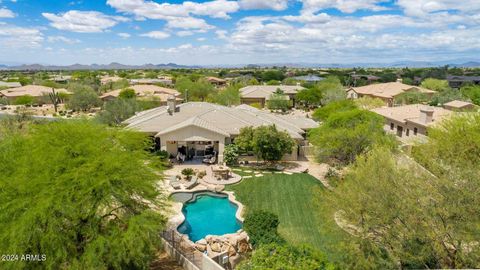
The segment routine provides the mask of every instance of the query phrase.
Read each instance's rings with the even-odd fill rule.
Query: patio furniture
[[[215,163],[216,161],[216,156],[212,156],[211,158],[207,158],[203,159],[203,161],[202,162],[210,165]]]
[[[171,176],[168,178],[170,182],[170,184],[174,189],[180,189],[180,182],[178,181],[176,176]]]
[[[186,189],[190,189],[194,187],[198,184],[198,178],[196,176],[192,176],[191,180],[186,183],[184,184],[186,185],[184,185]]]

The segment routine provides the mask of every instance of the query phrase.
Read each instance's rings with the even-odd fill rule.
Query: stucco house
[[[347,91],[347,98],[354,99],[365,97],[378,98],[384,101],[387,106],[391,107],[395,105],[395,97],[405,92],[412,91],[418,91],[426,94],[431,96],[436,92],[431,90],[416,86],[408,85],[397,81],[397,82],[382,83],[369,85],[360,87],[350,87]]]
[[[455,112],[439,107],[435,107],[418,104],[409,105],[394,107],[387,107],[372,109],[372,111],[384,117],[385,119],[385,124],[384,128],[387,132],[396,134],[399,137],[423,137],[428,136],[427,128],[435,125],[439,123],[444,119],[452,115]]]
[[[0,98],[4,98],[11,102],[15,102],[16,99],[22,96],[27,96],[25,95],[31,96],[35,98],[35,102],[40,103],[51,103],[50,99],[47,97],[49,93],[52,93],[53,88],[39,85],[27,85],[25,86],[17,87],[5,89],[0,91]],[[59,88],[54,90],[58,93],[62,92],[68,94],[72,94],[67,89]]]
[[[0,87],[9,87],[7,88],[21,87],[22,85],[18,82],[10,82],[0,81]]]
[[[260,104],[261,107],[265,107],[266,103],[271,97],[275,93],[279,90],[285,95],[287,99],[292,100],[292,106],[296,106],[295,105],[296,94],[301,90],[306,89],[299,85],[292,86],[290,85],[252,85],[244,87],[239,90],[240,91],[241,103],[249,105],[252,104]]]
[[[457,111],[470,111],[475,109],[476,107],[475,105],[469,102],[462,101],[458,100],[453,100],[455,101],[446,102],[448,103],[443,104],[443,107],[448,110]]]
[[[138,85],[129,86],[128,88],[134,90],[137,97],[140,98],[154,97],[160,100],[161,104],[165,105],[167,103],[167,99],[171,96],[175,96],[177,102],[181,102],[183,99],[179,97],[180,93],[177,90],[158,86],[154,85],[146,85],[140,84]],[[112,100],[117,98],[122,90],[123,89],[114,90],[103,94],[99,97],[104,101]]]
[[[180,152],[194,158],[201,159],[209,153],[216,153],[218,162],[223,162],[224,146],[233,142],[240,132],[240,128],[251,126],[256,127],[264,125],[275,125],[280,130],[286,131],[297,143],[290,155],[285,155],[284,160],[296,160],[302,152],[301,146],[308,144],[306,140],[306,131],[317,126],[317,122],[303,117],[284,115],[280,116],[256,109],[250,106],[242,105],[235,107],[229,107],[203,102],[190,102],[177,105],[171,97],[167,106],[162,106],[139,113],[125,121],[127,128],[147,133],[154,137],[157,145],[157,149],[166,150],[170,155],[175,156]]]

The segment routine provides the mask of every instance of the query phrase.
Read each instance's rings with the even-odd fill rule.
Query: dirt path
[[[334,189],[324,177],[328,170],[329,166],[326,164],[320,164],[314,161],[313,157],[307,157],[307,161],[306,161],[308,168],[308,173],[318,179],[327,189],[332,190]]]

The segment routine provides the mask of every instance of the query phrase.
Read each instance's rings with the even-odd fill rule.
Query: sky
[[[455,59],[480,60],[480,0],[211,0],[171,1],[149,0],[0,0],[0,64],[46,64],[67,65],[76,63],[85,64],[105,64],[116,62],[125,64],[170,63],[193,65],[228,65],[270,63],[390,63],[400,61],[439,61]]]

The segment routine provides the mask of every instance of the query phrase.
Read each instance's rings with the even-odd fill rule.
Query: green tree
[[[318,121],[324,121],[331,115],[339,112],[348,111],[352,110],[357,108],[357,105],[351,100],[342,100],[340,101],[332,102],[325,106],[319,108],[315,110],[313,114],[313,118]]]
[[[314,87],[315,88],[309,88],[299,91],[296,96],[296,100],[305,107],[307,108],[316,107],[320,105],[321,105],[322,97],[322,93],[318,88]]]
[[[267,108],[271,110],[280,110],[284,112],[288,110],[289,108],[289,101],[287,96],[283,94],[275,93],[272,93],[267,101]]]
[[[135,90],[130,88],[124,88],[126,89],[122,89],[119,94],[119,98],[124,99],[131,99],[136,97]]]
[[[419,91],[415,91],[414,90],[410,91],[407,91],[402,93],[395,97],[395,103],[398,104],[415,104],[422,103],[426,102],[430,100],[430,96],[427,94]]]
[[[233,84],[235,85],[230,85],[224,89],[213,95],[213,102],[226,106],[229,106],[236,105],[240,104],[240,94],[239,89],[243,86],[240,84]]]
[[[14,104],[17,105],[31,105],[35,102],[35,98],[33,96],[29,95],[24,95],[15,99]]]
[[[272,213],[266,211],[260,210],[255,210],[257,211],[249,212],[246,216],[243,225],[243,229],[247,232],[250,238],[250,242],[255,248],[262,244],[279,243],[284,243],[285,241],[278,233],[278,229],[279,221],[278,216]]]
[[[280,70],[269,70],[262,73],[261,77],[264,82],[273,81],[271,80],[278,81],[282,81],[285,77],[284,73]]]
[[[239,149],[239,147],[235,144],[230,144],[226,146],[225,145],[224,154],[224,160],[227,165],[234,165],[238,163]]]
[[[322,94],[322,103],[323,105],[327,105],[332,102],[344,100],[347,98],[346,92],[337,76],[330,76],[316,84],[315,86]]]
[[[287,244],[270,244],[264,245],[254,251],[252,257],[239,265],[238,269],[241,270],[280,270],[278,269],[287,270],[325,270],[323,269],[331,270],[335,269],[334,265],[330,263],[325,255],[319,251],[307,246],[302,246],[298,247]]]
[[[125,120],[129,118],[142,109],[141,107],[135,99],[128,99],[120,98],[122,99],[117,99],[106,102],[102,111],[96,117],[99,122],[108,125],[112,126],[116,126],[120,125]]]
[[[255,130],[252,126],[248,126],[240,129],[239,135],[234,139],[234,143],[239,147],[241,151],[248,152],[253,152],[254,146],[254,140],[253,142],[254,134],[254,130]]]
[[[480,86],[478,85],[467,85],[463,87],[462,86],[461,91],[462,95],[472,101],[472,103],[473,103],[480,106]]]
[[[442,92],[450,89],[448,82],[449,81],[431,78],[428,78],[424,80],[423,80],[421,84],[421,87],[435,91],[440,92]]]
[[[455,100],[461,100],[465,99],[465,98],[460,91],[449,88],[449,89],[439,92],[435,93],[432,97],[429,103],[430,105],[435,106],[441,106],[446,103]]]
[[[360,108],[366,110],[368,110],[385,106],[385,102],[382,100],[378,98],[373,98],[367,97],[365,96],[354,100],[355,105]]]
[[[100,100],[95,91],[90,87],[85,85],[77,84],[73,84],[69,86],[69,90],[74,92],[68,101],[67,106],[73,110],[82,111],[86,111],[101,104]]]
[[[254,129],[253,136],[253,150],[256,156],[261,159],[268,162],[273,162],[281,160],[285,154],[291,153],[296,143],[290,136],[287,132],[277,130],[276,125],[270,126],[261,126]]]
[[[368,151],[375,145],[387,145],[393,148],[395,146],[394,139],[390,136],[385,135],[383,128],[384,122],[384,118],[370,111],[355,109],[347,111],[338,112],[329,116],[325,122],[320,127],[310,130],[309,134],[309,140],[315,147],[317,160],[322,162],[348,164],[354,161],[357,156]]]
[[[201,78],[196,81],[192,81],[189,77],[182,76],[182,77],[177,78],[175,86],[182,94],[189,101],[204,101],[209,95],[214,94],[214,86],[206,80]]]
[[[47,260],[38,262],[20,261],[2,263],[2,269],[146,269],[153,258],[160,244],[159,232],[164,226],[166,219],[158,212],[163,210],[164,197],[157,190],[158,176],[146,165],[148,158],[145,151],[147,139],[145,135],[128,131],[108,128],[88,121],[59,121],[45,124],[29,126],[27,134],[22,133],[4,137],[0,141],[0,170],[2,174],[0,181],[0,240],[0,250],[15,254],[45,254]]]

